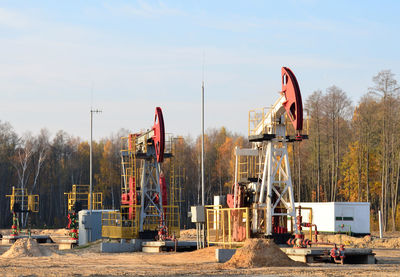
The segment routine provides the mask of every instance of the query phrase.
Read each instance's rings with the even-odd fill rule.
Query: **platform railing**
[[[28,191],[25,187],[24,189],[20,188],[13,187],[12,189],[12,193],[11,195],[7,195],[5,196],[10,198],[10,211],[14,211],[13,210],[16,204],[22,209],[32,212],[38,212],[39,210],[39,195],[36,195],[28,194]]]
[[[73,211],[75,203],[78,202],[82,205],[81,209],[89,209],[91,208],[95,210],[98,210],[103,208],[102,197],[102,192],[93,192],[93,198],[91,202],[90,198],[89,185],[79,185],[73,184],[71,192],[65,193],[63,194],[67,196],[68,204],[68,211]]]
[[[260,125],[262,125],[262,130],[263,130],[267,127],[263,124],[265,124],[264,119],[267,115],[269,111],[269,108],[265,107],[263,108],[255,109],[249,111],[248,120],[248,136],[254,135],[256,134],[256,130],[260,128]]]
[[[129,220],[129,212],[111,211],[107,212],[102,212],[102,237],[105,237],[119,239],[131,239],[139,237],[139,215]],[[136,215],[140,214],[140,206],[133,206]],[[129,208],[129,206],[121,206],[121,208]]]
[[[231,248],[238,247],[243,245],[245,240],[250,237],[250,208],[213,208],[211,209],[206,209],[207,238],[208,245],[212,244],[216,244],[225,248]]]
[[[246,179],[250,177],[255,177],[260,175],[260,165],[261,165],[259,161],[260,160],[258,156],[239,156],[238,159],[238,180]]]
[[[127,212],[114,211],[104,212],[102,214],[102,237],[132,239],[139,237],[140,225],[139,221],[140,211],[140,206],[138,205],[133,206],[123,205],[120,209]],[[166,222],[165,224],[168,229],[169,236],[175,235],[178,239],[180,236],[179,208],[176,204],[175,206],[163,206]],[[143,229],[157,231],[159,228],[161,223],[158,214],[154,208],[153,212],[155,216],[146,218],[146,220],[143,225]],[[130,216],[129,208],[133,208],[135,216]]]
[[[167,206],[163,206],[163,207],[165,211],[166,224],[168,229],[168,233],[171,237],[173,235],[177,238],[181,237],[180,236],[180,219],[179,206],[177,205],[171,205]]]

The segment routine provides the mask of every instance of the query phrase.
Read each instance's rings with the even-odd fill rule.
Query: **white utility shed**
[[[299,203],[295,203],[296,209],[296,214],[298,214],[297,207],[302,206],[302,217],[303,222],[309,222],[310,214],[310,207],[312,210],[312,223],[316,224],[319,232],[351,232],[355,234],[370,234],[370,202],[303,202]],[[290,231],[290,220],[288,220],[288,226]],[[303,228],[303,230],[308,230],[308,228]]]

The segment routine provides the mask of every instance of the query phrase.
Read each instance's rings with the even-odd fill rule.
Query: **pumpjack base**
[[[154,240],[158,234],[158,231],[145,231],[143,232],[139,232],[139,239],[150,240]]]
[[[128,242],[126,241],[114,242],[102,242],[100,246],[101,252],[104,253],[119,253],[134,252],[138,252],[142,250],[142,244],[143,240],[139,239],[132,239]]]
[[[175,251],[175,247],[177,252],[189,251],[193,251],[197,249],[197,245],[196,241],[147,241],[142,243],[142,252],[150,253],[154,253],[165,252]]]
[[[302,262],[306,263],[329,262],[331,261],[330,252],[331,248],[327,247],[296,248],[286,247],[282,247],[281,250],[285,253],[293,260]],[[375,264],[376,262],[375,255],[372,251],[372,249],[366,248],[346,248],[344,252],[345,256],[344,261],[345,264]]]
[[[282,245],[287,243],[288,240],[294,236],[290,233],[284,233],[282,234],[274,233],[270,236],[268,236],[265,238],[272,239],[273,239],[274,243],[279,244],[279,245],[282,244]]]
[[[58,249],[61,250],[67,250],[72,249],[78,245],[78,241],[77,240],[69,239],[66,239],[58,241]]]

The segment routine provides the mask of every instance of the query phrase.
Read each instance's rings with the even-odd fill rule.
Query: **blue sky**
[[[36,133],[45,126],[52,134],[61,129],[85,139],[89,138],[89,111],[91,106],[102,109],[103,113],[95,116],[94,138],[99,139],[124,128],[135,131],[152,127],[155,105],[163,108],[167,131],[176,134],[197,136],[200,132],[200,94],[204,60],[204,75],[206,86],[206,128],[226,126],[230,130],[243,134],[247,133],[248,110],[271,105],[277,99],[280,88],[280,67],[288,65],[296,74],[304,100],[316,89],[324,90],[334,84],[343,89],[356,104],[372,84],[372,76],[384,69],[390,69],[396,74],[400,74],[399,34],[399,1],[320,1],[306,0],[301,1],[0,1],[0,120],[10,122],[19,134],[29,131]]]

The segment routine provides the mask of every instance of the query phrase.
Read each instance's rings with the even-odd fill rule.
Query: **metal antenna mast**
[[[91,108],[90,113],[90,187],[89,191],[90,197],[89,205],[90,213],[92,213],[93,195],[92,172],[92,149],[93,131],[93,113],[101,113],[102,111],[97,109],[93,110],[93,108]]]
[[[202,128],[201,145],[201,176],[202,202],[202,206],[206,205],[205,204],[205,199],[204,180],[204,65],[205,55],[203,51],[203,57],[202,80],[202,101],[201,124]]]
[[[201,122],[202,126],[201,148],[201,180],[202,202],[202,206],[206,205],[205,204],[205,200],[204,183],[204,81],[202,81],[202,118]]]

